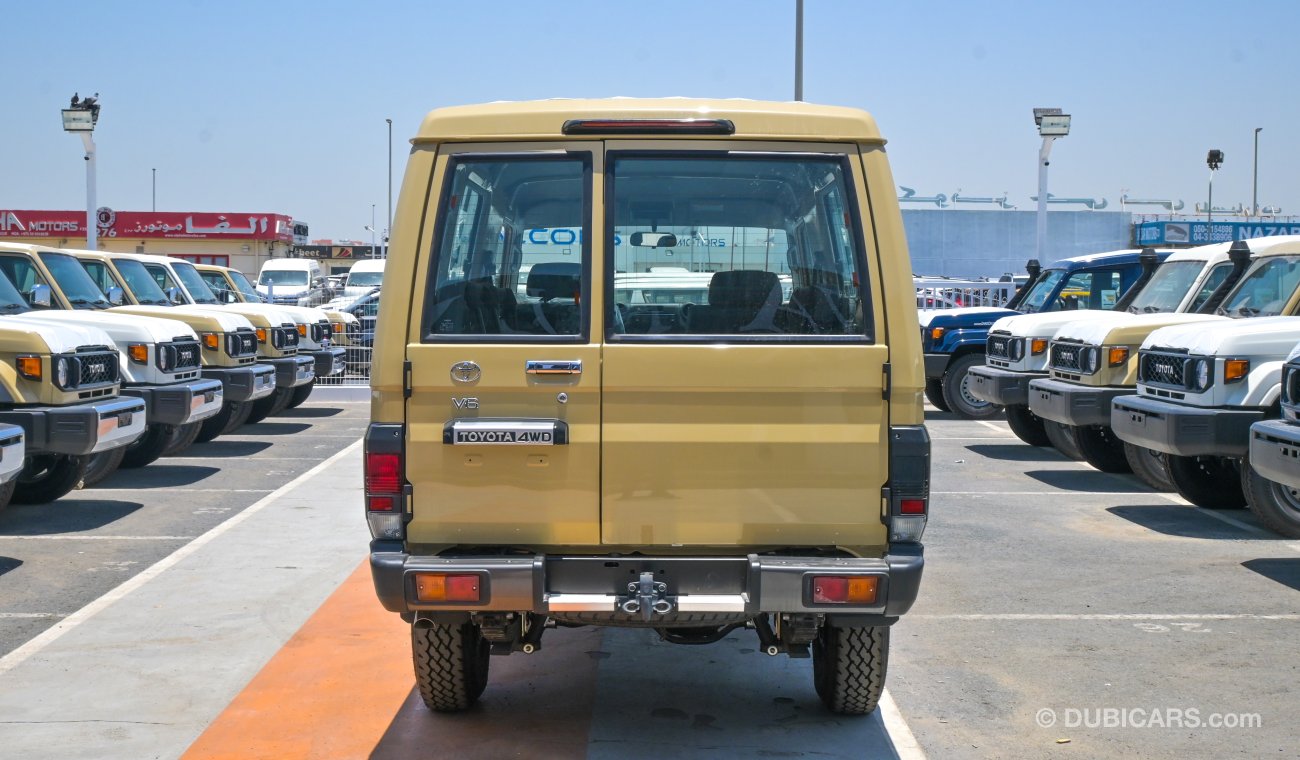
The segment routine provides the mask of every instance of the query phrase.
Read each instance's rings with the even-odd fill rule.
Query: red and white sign
[[[101,207],[97,214],[98,235],[102,237],[188,239],[243,239],[293,242],[293,223],[291,217],[280,214],[250,213],[146,212],[117,212]],[[0,238],[62,237],[85,237],[86,213],[79,211],[0,210]]]

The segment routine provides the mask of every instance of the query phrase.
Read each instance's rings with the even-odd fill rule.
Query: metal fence
[[[916,291],[917,305],[918,309],[947,309],[972,306],[995,307],[1004,306],[1015,294],[1018,284],[1011,281],[965,280],[939,277],[915,277],[914,284]]]

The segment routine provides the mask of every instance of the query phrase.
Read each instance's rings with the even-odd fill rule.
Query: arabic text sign
[[[293,238],[293,221],[288,215],[261,213],[136,212],[116,212],[102,208],[98,215],[98,233],[100,237],[211,239],[232,238],[291,242]],[[84,211],[0,210],[0,237],[65,237],[86,235]]]

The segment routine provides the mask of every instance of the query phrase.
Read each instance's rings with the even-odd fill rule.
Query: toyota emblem
[[[463,361],[454,364],[451,370],[451,378],[455,381],[461,383],[472,383],[478,381],[481,375],[481,368],[475,363],[471,361]]]

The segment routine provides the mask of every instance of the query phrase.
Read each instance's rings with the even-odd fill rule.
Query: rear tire
[[[978,353],[968,353],[951,362],[942,379],[943,396],[952,413],[965,419],[985,419],[995,416],[1000,410],[999,406],[975,397],[970,392],[971,380],[968,373],[971,368],[985,364],[985,355]]]
[[[1240,465],[1242,469],[1242,487],[1251,510],[1262,523],[1275,532],[1289,538],[1300,538],[1300,490],[1265,478],[1253,470],[1248,461],[1242,461]]]
[[[1084,460],[1099,471],[1110,473],[1128,473],[1132,471],[1124,451],[1123,443],[1108,426],[1084,426],[1075,428],[1075,437]]]
[[[16,482],[12,502],[20,504],[39,504],[51,502],[69,493],[83,479],[89,459],[88,455],[79,456],[52,454],[41,454],[28,457]]]
[[[413,660],[415,677],[421,697],[428,709],[438,712],[459,712],[467,709],[477,701],[486,687],[490,656],[490,648],[479,627],[469,622],[450,625],[420,621],[411,628]]]
[[[1159,491],[1171,491],[1175,490],[1169,475],[1168,465],[1165,456],[1162,452],[1124,442],[1124,453],[1134,474],[1143,482],[1150,487]]]
[[[935,408],[942,412],[949,412],[950,408],[943,396],[943,387],[942,380],[938,378],[928,378],[926,381],[925,392],[925,396]]]
[[[296,408],[306,401],[314,389],[316,382],[314,378],[310,383],[294,388],[286,407],[284,408]]]
[[[819,696],[831,712],[849,715],[866,715],[875,710],[884,688],[888,658],[889,626],[842,628],[823,625],[813,643],[812,650],[814,685]]]
[[[87,463],[80,484],[82,488],[92,487],[113,474],[120,468],[124,459],[126,447],[118,447],[107,451],[86,455]]]
[[[1024,442],[1032,446],[1045,447],[1052,445],[1044,426],[1044,421],[1032,412],[1027,405],[1009,405],[1004,407],[1007,422],[1013,433]]]
[[[1043,420],[1045,433],[1052,446],[1068,459],[1075,461],[1082,461],[1083,457],[1073,428],[1051,420]]]
[[[176,427],[163,452],[163,456],[174,456],[188,449],[196,440],[202,429],[203,422],[196,422]]]
[[[136,468],[145,466],[157,460],[164,452],[171,441],[178,426],[161,424],[151,424],[146,427],[146,431],[135,441],[122,448],[123,453],[120,466],[127,468]]]
[[[1198,457],[1167,455],[1170,478],[1178,494],[1188,501],[1198,506],[1213,509],[1238,509],[1246,506],[1246,500],[1242,487],[1241,476],[1234,461],[1225,458],[1212,456]]]

